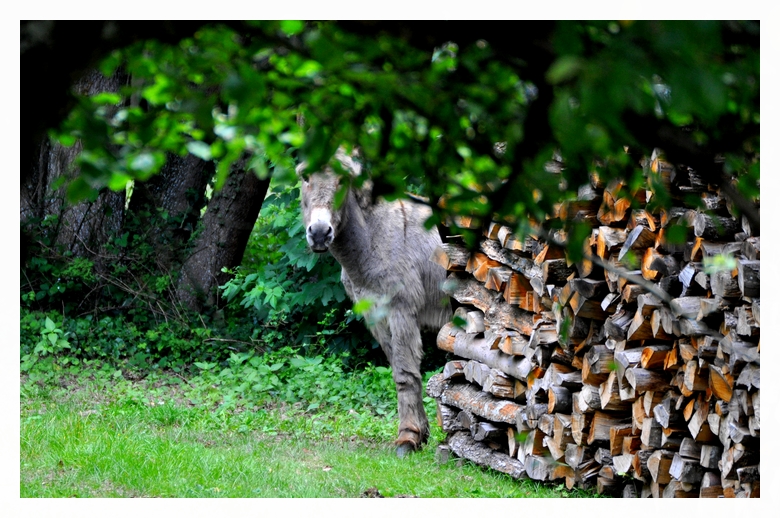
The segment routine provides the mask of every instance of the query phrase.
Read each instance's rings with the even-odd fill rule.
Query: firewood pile
[[[674,208],[650,213],[647,203],[653,194],[643,188],[633,192],[619,182],[603,185],[594,177],[575,200],[560,205],[555,216],[588,222],[593,228],[582,261],[570,263],[563,248],[540,236],[516,237],[511,228],[493,223],[483,227],[478,249],[469,251],[457,237],[442,245],[431,258],[450,272],[444,289],[459,304],[452,322],[440,329],[436,344],[454,357],[428,382],[427,393],[437,401],[439,424],[449,437],[439,448],[443,459],[453,454],[518,478],[563,482],[569,487],[595,487],[599,493],[627,497],[758,497],[760,493],[760,237],[746,218],[736,219],[727,199],[690,170],[679,170],[655,158],[645,166],[662,175],[672,196]],[[673,226],[688,233],[685,243],[673,244],[667,237]],[[684,206],[691,195],[702,198],[707,211]],[[469,218],[460,218],[457,226],[469,228]]]

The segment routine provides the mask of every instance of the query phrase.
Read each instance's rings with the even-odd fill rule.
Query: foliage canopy
[[[106,75],[121,67],[133,80],[118,93],[82,98],[57,133],[62,144],[82,140],[81,174],[68,188],[72,200],[88,198],[96,187],[123,188],[130,179],[144,180],[159,170],[168,151],[217,161],[217,188],[224,180],[231,164],[245,151],[253,152],[251,167],[261,178],[271,175],[292,185],[296,160],[306,157],[310,173],[329,161],[338,145],[359,146],[374,182],[374,194],[397,198],[411,187],[430,198],[436,210],[430,225],[442,220],[443,211],[509,222],[526,232],[548,219],[545,230],[563,227],[575,241],[585,235],[577,222],[549,219],[559,201],[576,198],[578,190],[595,174],[602,182],[619,176],[635,187],[654,174],[639,163],[659,147],[670,162],[696,168],[712,185],[723,185],[739,209],[758,219],[751,202],[759,194],[759,24],[751,22],[670,21],[465,23],[327,22],[280,21],[205,25],[175,45],[148,39],[114,51],[99,66]],[[649,179],[658,205],[671,203],[660,181]],[[565,164],[555,175],[544,169],[554,155]],[[575,260],[581,246],[571,246]]]

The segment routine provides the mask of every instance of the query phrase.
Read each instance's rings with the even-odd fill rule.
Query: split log
[[[516,427],[510,426],[506,428],[507,435],[507,439],[508,455],[513,458],[517,457],[518,448],[520,444],[520,436],[517,431]]]
[[[731,399],[733,391],[734,380],[730,373],[724,373],[721,368],[715,365],[711,365],[709,371],[710,371],[709,384],[710,389],[715,396],[719,399],[729,402]]]
[[[726,298],[738,298],[742,296],[737,276],[737,271],[719,271],[710,276],[710,284],[713,294]]]
[[[734,310],[738,320],[736,328],[737,334],[747,337],[754,337],[759,336],[760,332],[758,324],[753,315],[753,310],[752,306],[739,306]]]
[[[471,432],[475,441],[502,441],[506,440],[506,427],[499,427],[492,423],[481,421],[476,424]]]
[[[466,380],[482,387],[484,385],[490,370],[490,367],[480,362],[472,360],[466,363],[463,372]]]
[[[627,237],[627,232],[622,229],[603,226],[598,228],[598,232],[596,246],[597,248],[596,253],[600,258],[604,259],[609,255],[617,251],[621,248]]]
[[[525,381],[534,368],[534,364],[527,358],[504,354],[499,349],[490,349],[490,343],[483,338],[474,338],[464,333],[457,333],[448,350],[458,356],[479,362],[491,368],[496,369],[512,377]],[[441,348],[441,344],[437,339],[437,345]],[[446,345],[450,345],[448,341]]]
[[[437,398],[437,421],[442,430],[448,433],[459,431],[464,429],[458,418],[459,409],[443,404]]]
[[[699,463],[706,469],[718,469],[718,462],[720,461],[722,454],[722,447],[718,445],[704,444],[700,446],[700,456]]]
[[[596,411],[594,414],[590,424],[590,429],[587,440],[587,444],[590,445],[597,441],[604,441],[608,442],[610,437],[610,429],[614,426],[623,426],[630,423],[630,418],[623,417],[617,414],[612,414],[600,411]]]
[[[613,464],[615,471],[618,475],[623,476],[630,474],[633,470],[633,466],[634,454],[622,454],[617,456],[613,457]]]
[[[693,490],[694,486],[690,484],[673,480],[663,488],[661,498],[694,498],[698,497],[698,493]]]
[[[527,336],[531,334],[533,327],[533,319],[532,314],[510,305],[492,295],[490,291],[474,279],[460,279],[451,275],[445,282],[442,291],[454,298],[462,304],[469,304],[483,311],[485,327],[491,329],[512,329],[518,331]]]
[[[678,318],[696,318],[701,310],[701,305],[702,297],[687,296],[678,298],[672,300],[669,305],[673,315]]]
[[[484,320],[484,315],[482,311],[476,310],[470,310],[463,306],[461,306],[454,311],[453,320],[458,319],[463,323],[461,326],[465,332],[471,334],[482,333],[485,331]]]
[[[610,315],[602,309],[600,302],[592,299],[587,299],[576,292],[571,295],[569,302],[575,316],[582,318],[589,318],[599,320],[604,320]]]
[[[697,484],[701,481],[704,473],[704,469],[696,459],[685,458],[678,453],[675,453],[671,464],[669,468],[669,474],[677,481],[686,483]]]
[[[634,315],[630,325],[627,330],[626,335],[626,340],[644,340],[654,338],[651,321],[649,317],[645,317],[638,310]]]
[[[573,410],[571,417],[571,425],[572,437],[577,445],[584,445],[590,430],[590,425],[592,418],[592,414],[579,413]]]
[[[454,243],[442,243],[435,248],[429,260],[438,264],[448,271],[464,271],[469,260],[470,252],[464,246]]]
[[[604,328],[607,337],[617,340],[625,340],[626,338],[627,332],[632,322],[634,315],[630,313],[626,310],[621,308],[616,310],[614,314],[610,315],[604,322]]]
[[[509,281],[512,276],[513,272],[510,268],[501,265],[489,269],[485,283],[485,287],[490,290],[497,291],[502,293],[504,292]]]
[[[743,297],[760,297],[760,260],[738,260],[737,264],[738,276],[738,286]]]
[[[756,236],[747,238],[742,244],[741,249],[742,254],[749,260],[760,260],[760,237]]]
[[[692,392],[702,392],[707,390],[709,378],[709,369],[707,365],[700,367],[699,362],[695,360],[691,360],[686,363],[684,371],[683,386],[688,392],[687,396]],[[684,390],[682,394],[686,395]]]
[[[700,307],[699,312],[695,317],[689,317],[698,320],[702,320],[714,314],[719,314],[730,308],[730,303],[725,299],[716,295],[710,298],[692,297],[693,298],[699,298]]]
[[[570,414],[572,409],[572,397],[571,392],[567,388],[560,386],[551,386],[548,390],[548,414]]]
[[[635,251],[643,250],[654,245],[657,235],[644,226],[638,226],[629,233],[618,255],[618,260],[622,260],[629,251]]]
[[[620,426],[612,426],[610,429],[610,453],[613,455],[618,455],[624,452],[623,447],[625,438],[630,436],[632,432],[632,425],[622,425]]]
[[[599,385],[605,381],[609,376],[614,360],[614,353],[607,348],[606,345],[595,345],[588,350],[583,360],[582,373],[582,378],[583,382],[591,385]]]
[[[467,362],[460,360],[453,360],[446,363],[444,367],[442,372],[444,379],[448,380],[455,379],[459,379],[464,377],[464,369]]]
[[[668,351],[672,348],[668,345],[651,345],[642,348],[640,355],[640,363],[642,368],[650,370],[663,369]]]
[[[672,478],[669,472],[674,456],[675,452],[666,450],[656,450],[648,459],[647,466],[653,481],[659,484],[668,484]]]
[[[516,388],[516,381],[511,378],[498,369],[490,368],[482,386],[483,391],[490,393],[497,397],[502,398],[514,399],[517,397]]]
[[[481,283],[485,283],[487,279],[488,273],[492,268],[499,266],[501,263],[495,260],[488,258],[488,256],[479,252],[474,252],[466,266],[466,272],[472,274],[474,278]]]
[[[700,213],[695,216],[694,223],[694,234],[699,237],[709,240],[733,240],[735,234],[741,230],[741,225],[730,216],[720,216],[715,214],[709,215],[705,213]]]
[[[601,384],[599,388],[600,406],[601,410],[614,410],[624,412],[631,408],[631,400],[624,400],[621,396],[617,380],[617,371],[612,371],[606,381]]]
[[[552,284],[562,286],[567,282],[570,275],[574,273],[574,269],[567,264],[567,261],[564,257],[559,259],[553,259],[542,262],[542,280],[545,285]]]
[[[519,460],[514,459],[503,453],[495,451],[481,443],[473,440],[468,432],[460,432],[455,433],[448,438],[447,443],[453,452],[460,457],[467,459],[479,465],[484,466],[509,475],[516,479],[520,479],[527,478],[525,467]]]
[[[469,384],[452,384],[443,390],[440,396],[442,403],[469,411],[490,421],[511,424],[515,424],[515,415],[519,407],[516,403],[502,399],[498,399]]]
[[[533,309],[533,302],[529,308],[528,299],[534,292],[529,280],[523,275],[516,272],[512,271],[508,281],[506,283],[503,291],[504,299],[507,303],[512,304],[520,305],[521,308],[529,311]]]
[[[525,469],[529,478],[540,481],[553,480],[553,474],[555,466],[555,462],[552,458],[540,456],[531,455],[526,457],[525,462]]]
[[[642,445],[646,448],[651,449],[661,448],[663,429],[659,423],[654,419],[644,419],[642,425],[642,429],[640,437]]]

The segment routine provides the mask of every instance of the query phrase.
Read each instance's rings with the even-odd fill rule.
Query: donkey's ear
[[[335,157],[341,165],[352,177],[356,177],[360,175],[362,170],[362,165],[359,159],[360,157],[359,149],[357,147],[353,148],[351,153],[348,156],[343,145],[336,150]]]
[[[307,161],[303,161],[297,165],[295,169],[295,171],[299,178],[301,178],[305,180],[305,178],[303,178],[303,172],[306,168],[308,164],[308,162]]]
[[[373,183],[370,179],[366,179],[360,187],[353,190],[356,199],[359,205],[363,209],[367,209],[373,202]]]

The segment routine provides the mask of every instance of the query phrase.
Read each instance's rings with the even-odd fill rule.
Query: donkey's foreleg
[[[396,441],[398,447],[397,454],[402,456],[409,451],[418,449],[427,439],[429,434],[429,426],[422,399],[422,380],[420,369],[422,354],[422,342],[416,316],[400,311],[391,311],[387,318],[391,334],[392,357],[388,357],[391,363],[393,377],[397,391],[399,420],[398,437]]]

